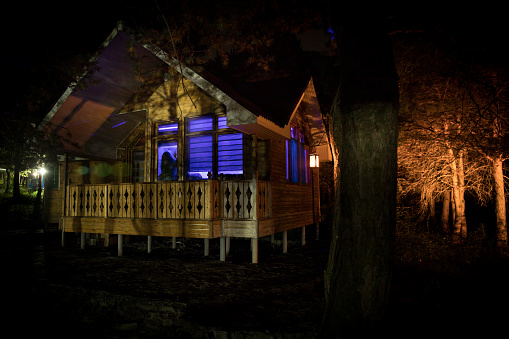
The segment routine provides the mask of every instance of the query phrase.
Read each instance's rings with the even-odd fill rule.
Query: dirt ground
[[[145,337],[163,335],[160,333],[179,332],[181,336],[210,337],[212,329],[218,333],[249,333],[255,331],[262,333],[292,333],[299,334],[315,332],[320,321],[324,305],[323,273],[328,253],[328,243],[314,241],[303,247],[296,241],[290,241],[288,253],[283,254],[280,246],[271,244],[269,240],[259,240],[259,264],[251,264],[250,241],[242,239],[232,239],[230,252],[225,263],[219,260],[219,240],[210,240],[210,256],[203,256],[203,240],[178,238],[177,249],[172,249],[171,239],[154,238],[152,253],[146,253],[146,241],[142,238],[131,237],[129,243],[124,245],[123,256],[118,258],[116,245],[108,247],[88,246],[84,251],[79,248],[78,237],[68,233],[64,249],[59,245],[60,235],[57,231],[43,234],[28,234],[12,236],[3,254],[15,255],[17,264],[11,261],[7,268],[15,271],[11,289],[19,291],[13,298],[11,308],[19,312],[19,316],[38,324],[41,330],[60,332],[75,331],[82,334],[101,333],[106,337],[125,336]]]
[[[78,237],[68,233],[64,249],[60,245],[60,233],[52,231],[1,232],[0,244],[3,290],[2,309],[7,310],[1,318],[4,332],[14,329],[19,336],[30,333],[49,334],[54,338],[241,338],[315,338],[325,304],[323,281],[323,273],[329,250],[327,241],[309,241],[303,248],[296,237],[290,242],[287,254],[283,254],[279,244],[273,245],[267,240],[260,240],[259,264],[251,264],[250,244],[248,240],[232,239],[230,253],[225,262],[219,261],[219,242],[211,240],[209,257],[203,256],[203,240],[179,239],[176,250],[171,248],[171,239],[154,238],[152,254],[146,253],[145,239],[133,238],[124,248],[123,256],[118,258],[116,246],[79,248]],[[473,333],[487,335],[498,332],[498,328],[509,319],[508,304],[509,264],[505,261],[487,264],[463,263],[469,268],[464,272],[430,271],[420,265],[396,265],[392,284],[390,313],[386,326],[381,331],[396,337],[406,337],[410,334],[444,334]]]

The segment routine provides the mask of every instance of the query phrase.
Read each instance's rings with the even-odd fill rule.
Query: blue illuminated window
[[[188,131],[189,133],[205,131],[212,131],[213,129],[213,117],[211,116],[202,116],[204,117],[190,118],[188,121]]]
[[[218,117],[218,129],[223,129],[228,128],[227,123],[227,118],[225,117]]]
[[[163,124],[159,125],[158,128],[158,135],[174,135],[178,134],[178,124],[176,121],[175,123]]]
[[[188,138],[188,150],[189,148],[188,157],[189,166],[188,173],[188,179],[207,179],[209,172],[213,173],[213,135],[201,135],[199,136],[192,136]]]
[[[299,129],[295,127],[291,127],[291,139],[286,140],[286,177],[288,181],[295,183],[309,183],[308,176],[309,178],[309,153],[304,144],[305,138],[303,133],[301,133]]]
[[[209,172],[214,178],[221,174],[228,175],[243,175],[243,133],[224,133],[230,130],[227,125],[226,117],[201,116],[187,119],[187,128],[186,132],[187,140],[187,179],[208,179]],[[221,131],[220,135],[217,131]]]
[[[218,135],[218,173],[227,175],[234,174],[243,174],[243,137],[242,133],[232,133],[230,134],[224,134]]]
[[[158,172],[158,180],[178,180],[177,154],[178,146],[178,140],[167,140],[163,141],[158,141],[158,156],[157,160]]]

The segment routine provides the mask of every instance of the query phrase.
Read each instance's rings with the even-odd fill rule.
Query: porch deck
[[[265,225],[264,229],[271,225],[271,182],[261,181],[235,181],[201,180],[199,181],[182,181],[139,183],[73,185],[66,188],[66,196],[64,204],[63,231],[69,232],[157,236],[205,238],[215,238],[223,236],[255,238],[259,236],[259,223]]]

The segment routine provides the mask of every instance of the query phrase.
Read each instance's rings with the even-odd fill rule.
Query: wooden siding
[[[273,229],[273,233],[278,233],[284,231],[309,225],[317,221],[314,211],[319,210],[319,195],[317,199],[317,193],[319,189],[319,183],[316,171],[311,170],[312,176],[310,174],[309,184],[289,183],[286,179],[286,146],[285,139],[278,139],[271,143],[270,157],[271,161],[271,192],[273,225],[267,225],[259,235],[267,235]]]
[[[62,209],[63,203],[61,190],[57,189],[45,189],[44,194],[44,213],[45,217],[44,221],[47,223],[59,223],[62,213]]]
[[[77,232],[107,234],[144,235],[171,237],[208,238],[216,238],[221,236],[220,224],[220,220],[192,220],[170,219],[132,218],[110,218],[92,217],[88,218],[78,217],[64,217],[64,232]]]

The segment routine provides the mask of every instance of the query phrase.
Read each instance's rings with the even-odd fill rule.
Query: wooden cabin
[[[54,188],[46,190],[46,218],[48,222],[58,222],[62,232],[76,232],[84,234],[118,235],[120,255],[123,234],[148,236],[150,249],[151,237],[172,237],[203,238],[207,249],[209,239],[220,238],[221,260],[225,259],[225,242],[231,237],[252,239],[253,263],[258,261],[258,238],[283,232],[284,244],[287,231],[320,222],[319,180],[318,163],[309,164],[319,154],[321,162],[330,160],[330,151],[312,79],[309,75],[240,84],[229,84],[204,71],[199,73],[170,59],[165,53],[151,46],[142,45],[119,25],[106,40],[96,58],[97,69],[80,80],[89,82],[84,86],[70,86],[46,116],[41,127],[68,139],[61,151],[61,163],[50,173]]]

